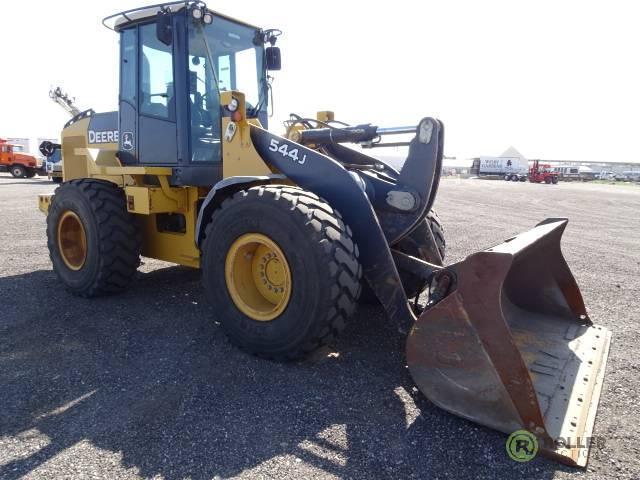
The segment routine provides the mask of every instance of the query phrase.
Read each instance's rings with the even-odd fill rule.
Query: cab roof
[[[129,25],[141,21],[155,17],[159,10],[163,8],[173,12],[177,12],[185,8],[189,8],[193,5],[197,5],[204,8],[211,13],[237,23],[259,30],[260,28],[256,26],[208,9],[204,3],[199,1],[182,1],[171,2],[151,5],[128,10],[117,13],[104,18],[102,22],[104,26],[117,32]]]

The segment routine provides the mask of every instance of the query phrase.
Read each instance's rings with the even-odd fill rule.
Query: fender
[[[360,251],[360,258],[366,278],[390,318],[396,322],[415,318],[411,310],[386,238],[373,208],[364,190],[348,170],[335,160],[307,147],[271,133],[252,124],[250,132],[254,147],[264,161],[286,176],[298,185],[324,198],[334,207],[339,210],[347,224],[351,229]]]
[[[204,228],[206,224],[219,204],[228,196],[243,188],[251,187],[260,184],[265,184],[275,180],[285,179],[286,177],[281,174],[271,174],[262,176],[235,176],[226,178],[216,183],[206,196],[199,210],[197,219],[195,235],[196,244],[199,248],[204,232]]]

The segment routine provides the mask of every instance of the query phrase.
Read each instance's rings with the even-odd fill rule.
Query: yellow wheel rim
[[[72,270],[76,271],[81,269],[86,261],[87,253],[87,243],[85,229],[78,215],[72,211],[65,211],[59,219],[57,227],[57,232],[58,246],[61,257],[67,267]]]
[[[285,256],[277,244],[264,234],[250,233],[241,236],[232,244],[227,254],[225,264],[225,276],[227,288],[233,302],[241,312],[254,320],[261,321],[269,321],[274,319],[284,312],[290,300],[292,283],[290,270]]]

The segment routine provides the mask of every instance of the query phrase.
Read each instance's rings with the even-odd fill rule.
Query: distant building
[[[527,158],[518,151],[515,147],[511,146],[501,154],[500,157],[516,157],[521,159],[527,161]]]
[[[564,179],[570,179],[572,178],[584,180],[593,179],[602,172],[611,172],[612,175],[617,174],[622,175],[640,170],[640,160],[636,162],[630,161],[621,161],[618,159],[610,159],[599,161],[566,160],[556,159],[537,159],[542,164],[551,165],[554,170]],[[518,157],[532,162],[535,159],[526,159],[515,147],[511,146],[496,158],[505,157]],[[479,162],[480,157],[466,159],[467,165],[471,166]]]
[[[564,160],[540,160],[557,167],[576,167],[580,170],[581,169],[589,168],[595,174],[605,171],[612,172],[616,174],[621,174],[625,171],[630,170],[636,170],[640,169],[640,162],[628,162],[616,160],[596,161]],[[589,173],[586,169],[584,173]]]
[[[53,143],[59,143],[59,141],[57,138],[49,137],[38,137],[37,140],[37,146],[38,148],[40,144],[45,141],[49,141]]]

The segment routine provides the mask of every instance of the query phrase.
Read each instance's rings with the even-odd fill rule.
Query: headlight
[[[237,99],[233,97],[232,98],[230,102],[227,106],[227,108],[230,112],[234,112],[238,109],[239,103]]]
[[[430,143],[433,131],[433,125],[431,119],[426,119],[421,123],[419,128],[418,139],[421,143],[426,144]]]

